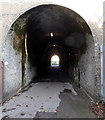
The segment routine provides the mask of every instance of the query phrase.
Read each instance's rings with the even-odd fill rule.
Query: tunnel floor
[[[70,83],[66,82],[65,83],[61,82],[37,82],[39,83],[34,83],[30,85],[29,84],[29,88],[27,88],[22,91],[15,96],[10,100],[5,103],[2,107],[2,117],[5,118],[95,118],[95,116],[90,110],[88,106],[88,102],[89,102],[81,92],[81,91],[74,89],[72,85]]]
[[[72,82],[70,80],[69,73],[67,71],[63,72],[65,71],[60,71],[55,69],[55,71],[51,72],[49,73],[51,74],[47,74],[41,75],[39,78],[39,76],[35,78],[34,78],[32,82],[38,81],[39,82]]]

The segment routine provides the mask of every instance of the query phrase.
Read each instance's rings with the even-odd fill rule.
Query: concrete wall
[[[22,56],[22,55],[21,51],[20,53],[16,53],[18,52],[14,50],[13,43],[14,36],[13,36],[14,34],[13,33],[9,33],[6,38],[5,43],[3,45],[2,54],[3,52],[2,60],[4,63],[4,78],[3,85],[4,83],[3,88],[3,99],[6,99],[12,95],[13,95],[14,91],[18,91],[16,90],[20,89],[22,82],[21,84],[22,73],[22,69],[19,68],[22,68],[21,62],[20,60]]]
[[[64,6],[69,8],[73,10],[82,16],[86,21],[89,25],[94,35],[94,43],[99,43],[99,45],[103,43],[101,42],[100,44],[100,37],[102,42],[102,35],[99,35],[97,31],[102,31],[102,25],[101,25],[103,21],[100,23],[99,22],[97,19],[95,12],[97,13],[98,18],[100,18],[101,9],[100,11],[96,11],[97,8],[102,4],[102,0],[94,0],[90,1],[88,0],[86,1],[82,0],[76,1],[78,0],[69,0],[71,1],[65,0],[39,0],[22,0],[24,1],[18,0],[1,0],[0,3],[1,7],[0,12],[0,28],[2,28],[0,32],[0,34],[2,33],[0,40],[2,46],[2,50],[0,49],[3,52],[0,52],[2,57],[1,61],[5,62],[4,63],[4,90],[3,88],[4,94],[3,92],[4,98],[10,97],[9,96],[17,91],[22,85],[22,73],[21,69],[22,67],[21,60],[22,54],[13,48],[13,38],[15,37],[11,36],[15,34],[13,30],[12,32],[9,31],[11,27],[14,22],[15,21],[19,18],[18,17],[28,10],[39,5],[46,4],[56,4]],[[88,92],[94,94],[94,89],[92,92],[93,87],[95,87],[97,88],[97,84],[95,82],[95,78],[93,81],[91,77],[90,79],[92,80],[87,79],[86,81],[89,86],[91,87],[91,90]],[[100,71],[95,73],[98,77],[96,81],[98,81],[99,84],[100,82]],[[88,67],[93,71],[96,71],[96,69],[95,67],[91,68],[92,61],[88,61],[91,63]],[[100,84],[98,85],[99,89],[97,93],[98,95],[100,92]],[[81,74],[81,82],[83,81],[83,77]],[[94,27],[97,23],[97,27],[95,30]],[[92,47],[88,50],[93,50],[93,47]],[[92,59],[93,55],[89,55],[91,58]],[[96,63],[100,65],[99,61]],[[86,75],[88,75],[88,72],[90,71],[87,71]],[[85,89],[87,88],[85,84]],[[86,57],[87,56],[83,56],[81,57]],[[84,59],[85,60],[87,58],[84,58]],[[95,23],[95,25],[92,24]],[[27,74],[27,72],[24,73]],[[29,82],[28,80],[27,84]],[[96,18],[93,17],[95,16]],[[8,31],[10,32],[9,34]],[[89,54],[88,52],[87,55]],[[26,62],[27,64],[27,59]],[[1,49],[1,45],[0,47]],[[26,67],[28,67],[27,65]],[[101,8],[102,10],[102,7]],[[89,74],[90,76],[90,73]],[[87,77],[88,79],[88,76]],[[95,86],[94,85],[95,83]]]
[[[86,36],[87,42],[87,48],[86,53],[82,55],[78,64],[78,68],[80,73],[80,87],[82,87],[92,98],[96,98],[95,91],[95,52],[94,41],[91,35],[87,34]]]

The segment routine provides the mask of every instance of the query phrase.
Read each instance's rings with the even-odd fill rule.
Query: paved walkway
[[[39,83],[35,83],[28,89],[20,93],[16,96],[3,105],[2,110],[3,111],[2,113],[3,117],[12,118],[95,118],[94,114],[90,112],[89,107],[88,109],[87,103],[73,88],[71,84],[67,83],[55,82],[41,82]]]

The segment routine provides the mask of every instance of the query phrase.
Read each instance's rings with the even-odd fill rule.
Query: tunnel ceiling
[[[85,44],[86,43],[85,34],[87,33],[91,33],[89,28],[88,26],[82,17],[81,18],[78,14],[71,10],[67,8],[61,6],[55,5],[44,5],[31,9],[31,13],[29,19],[28,18],[27,31],[28,38],[29,50],[34,44],[34,48],[36,45],[36,49],[44,50],[48,45],[52,45],[56,44],[62,46],[65,50],[69,52],[73,52],[75,50],[81,49]],[[51,33],[53,33],[53,37],[51,37]]]

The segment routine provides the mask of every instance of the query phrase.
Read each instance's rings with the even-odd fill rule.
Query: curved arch
[[[8,33],[9,34],[12,32],[16,32],[14,33],[20,37],[24,37],[22,35],[26,33],[27,21],[27,19],[31,16],[29,15],[34,13],[31,11],[34,11],[37,9],[40,9],[41,6],[55,6],[56,7],[60,5],[53,4],[49,4],[45,5],[47,4],[42,5],[44,4],[37,6],[33,8],[32,8],[24,13],[18,17],[12,25]],[[91,30],[86,22],[79,14],[72,10],[69,9],[71,8],[67,8],[63,6],[59,6],[62,8],[68,9],[66,10],[68,11],[72,11],[70,12],[73,17],[76,17],[74,18],[78,20],[76,21],[81,23],[79,23],[82,28],[84,27],[84,32],[86,29],[86,33],[88,31],[89,34],[92,34]],[[20,44],[19,42],[20,46],[18,45],[20,49],[21,47],[21,42]]]
[[[59,63],[60,59],[59,56],[55,54],[55,56],[54,54],[51,58],[51,61],[58,61]]]
[[[63,48],[66,52],[67,56],[67,62],[69,62],[69,56],[70,58],[70,62],[73,62],[73,68],[75,64],[79,63],[81,63],[78,65],[82,66],[82,63],[85,63],[85,59],[89,59],[91,62],[90,58],[85,57],[88,56],[90,52],[91,52],[91,57],[92,55],[93,57],[93,51],[92,53],[91,50],[94,50],[93,44],[94,42],[92,36],[91,30],[85,20],[78,14],[72,10],[68,8],[62,6],[50,4],[48,5],[44,5],[38,6],[29,10],[23,14],[14,22],[9,31],[7,36],[7,40],[6,42],[8,43],[7,50],[11,51],[11,54],[7,55],[8,56],[4,59],[10,58],[11,63],[10,64],[10,68],[13,68],[13,72],[16,69],[21,69],[12,79],[8,73],[4,79],[8,79],[8,75],[11,81],[13,81],[13,79],[16,79],[17,86],[16,90],[23,86],[27,85],[30,81],[30,76],[32,77],[29,70],[28,57],[32,61],[30,61],[34,67],[36,71],[34,71],[36,75],[37,73],[36,65],[40,64],[43,52],[47,46],[51,43],[50,45],[57,44]],[[51,15],[56,19],[56,24],[51,24],[45,21],[48,17],[50,21],[54,20],[49,17]],[[27,43],[27,47],[28,53],[29,56],[27,57],[25,49],[25,43]],[[55,36],[55,42],[54,40],[50,41],[50,37],[52,40]],[[53,10],[53,14],[51,14],[50,14],[52,10]],[[52,37],[50,33],[54,33]],[[35,17],[33,20],[33,15],[35,15]],[[34,49],[34,56],[32,52]],[[85,71],[86,70],[86,66],[84,66]],[[45,39],[46,40],[48,40],[46,45],[46,43]],[[44,14],[44,13],[48,12],[48,14]],[[45,10],[45,11],[43,14],[43,10]],[[44,24],[45,22],[49,24]],[[48,15],[47,17],[46,19],[46,15]],[[34,25],[36,25],[36,29],[35,27]],[[9,91],[5,91],[6,93]],[[15,85],[10,88],[14,87]],[[35,22],[32,21],[36,20],[35,21]],[[5,71],[8,72],[8,70]],[[41,42],[44,41],[45,41],[45,42]],[[12,66],[14,65],[15,67]],[[10,85],[9,83],[8,86]]]

